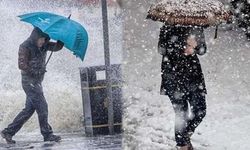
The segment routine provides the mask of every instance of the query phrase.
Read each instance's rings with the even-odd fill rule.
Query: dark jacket
[[[44,33],[38,28],[34,28],[29,38],[21,44],[19,48],[18,59],[18,65],[20,70],[22,70],[22,74],[31,75],[29,76],[38,77],[43,77],[43,76],[46,71],[46,67],[45,65],[46,61],[47,51],[58,51],[62,49],[64,44],[62,42],[58,41],[57,43],[51,42],[49,42],[50,39],[48,35]],[[44,37],[46,38],[46,42],[42,48],[38,48],[36,43],[39,38],[41,38]]]
[[[205,41],[204,33],[202,28],[182,27],[167,26],[163,26],[160,31],[160,34],[158,46],[159,53],[163,54],[162,61],[162,65],[161,67],[162,71],[162,75],[161,94],[171,96],[175,94],[184,94],[190,92],[202,92],[206,93],[206,90],[204,78],[199,60],[197,54],[201,55],[205,54],[207,49]],[[195,49],[195,54],[188,56],[184,55],[184,50],[187,44],[186,45],[187,38],[192,35],[194,35],[196,39],[198,45]]]

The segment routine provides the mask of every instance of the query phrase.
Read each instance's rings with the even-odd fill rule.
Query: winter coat
[[[161,28],[160,33],[158,47],[159,53],[162,54],[162,64],[161,69],[162,75],[161,94],[171,96],[176,95],[182,95],[189,92],[200,92],[207,93],[205,85],[204,76],[202,72],[201,66],[197,54],[201,55],[205,54],[207,49],[205,41],[204,33],[203,32],[203,28],[184,27],[168,26],[164,26]],[[194,35],[197,42],[197,46],[193,55],[187,55],[189,56],[184,55],[184,50],[187,45],[187,38]]]
[[[38,28],[34,28],[29,38],[20,45],[18,55],[18,64],[20,71],[21,69],[22,74],[29,75],[33,77],[37,77],[38,78],[43,77],[46,71],[46,65],[45,67],[46,61],[47,51],[58,51],[62,49],[64,44],[62,42],[58,41],[57,43],[51,42],[49,42],[50,39],[48,35],[44,33]],[[38,39],[43,37],[47,38],[46,39],[45,45],[40,48],[37,47],[37,43]]]

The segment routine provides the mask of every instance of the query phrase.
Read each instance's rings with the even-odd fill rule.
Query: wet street
[[[2,138],[0,141],[0,150],[25,150],[29,149],[40,150],[120,150],[122,149],[121,145],[122,145],[122,135],[106,136],[90,137],[86,137],[82,134],[76,133],[78,134],[59,134],[62,136],[62,140],[60,143],[50,142],[42,142],[43,140],[41,136],[39,134],[35,135],[34,134],[30,135],[18,135],[13,138],[18,143],[11,145],[9,145],[4,142]]]

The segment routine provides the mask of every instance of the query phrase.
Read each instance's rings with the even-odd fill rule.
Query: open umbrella
[[[163,22],[168,25],[186,25],[201,26],[205,26],[218,25],[223,22],[227,22],[231,19],[232,13],[228,10],[225,7],[220,1],[214,0],[163,0],[161,2],[151,6],[150,10],[148,12],[147,18],[149,18],[156,21],[160,21]]]
[[[57,15],[52,13],[44,12],[36,12],[34,13],[30,13],[18,16],[19,17],[20,17],[22,22],[23,21],[29,23],[36,27],[40,28],[44,33],[48,34],[51,38],[55,40],[59,40],[63,42],[65,47],[72,51],[74,55],[75,55],[83,60],[86,53],[87,48],[88,44],[88,36],[87,32],[81,24],[77,22],[70,19],[70,15],[68,18],[63,16]]]

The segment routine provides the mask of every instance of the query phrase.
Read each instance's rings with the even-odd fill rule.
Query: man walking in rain
[[[44,75],[46,71],[46,57],[47,51],[58,51],[62,49],[64,45],[61,41],[56,42],[58,43],[49,42],[50,39],[48,35],[44,33],[38,28],[35,27],[31,34],[29,38],[20,45],[19,52],[18,64],[21,71],[22,81],[22,86],[26,94],[26,102],[25,107],[16,117],[10,125],[1,132],[1,136],[5,139],[8,144],[14,144],[15,142],[12,138],[21,128],[28,119],[32,116],[35,111],[37,111],[40,128],[41,133],[44,137],[44,141],[55,141],[57,142],[61,140],[61,137],[54,135],[51,127],[48,122],[48,108],[46,100],[43,93],[42,82],[44,78]]]
[[[205,38],[202,27],[198,27],[172,26],[167,26],[165,25],[161,28],[158,49],[159,47],[159,52],[163,55],[162,64],[162,77],[161,94],[168,96],[173,106],[175,114],[175,137],[177,145],[177,150],[193,150],[193,148],[190,139],[198,125],[199,125],[206,114],[206,103],[205,99],[206,91],[204,78],[197,54],[201,55],[205,54],[206,50]]]

